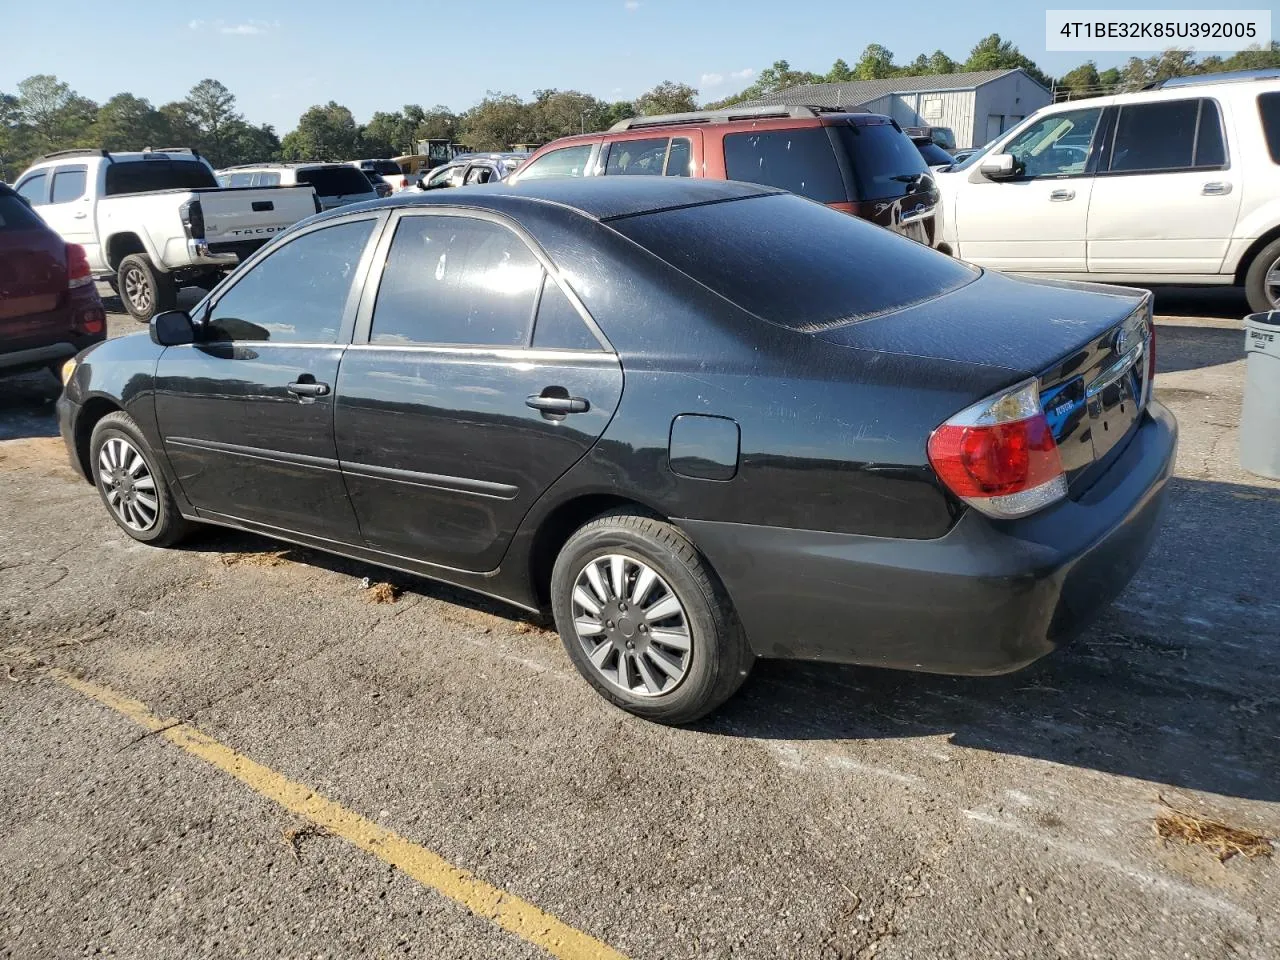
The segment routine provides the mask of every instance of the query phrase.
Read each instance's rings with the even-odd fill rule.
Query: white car
[[[141,322],[175,305],[178,288],[191,284],[208,288],[246,256],[297,221],[319,211],[311,187],[230,191],[220,189],[209,163],[188,148],[122,153],[93,149],[65,150],[44,156],[19,177],[14,187],[64,241],[84,246],[93,278],[107,280],[117,291],[129,313]]]
[[[302,162],[298,163],[270,163],[238,165],[217,171],[217,180],[224,187],[245,187],[267,185],[307,185],[313,188],[321,209],[326,210],[352,203],[379,199],[374,186],[360,169],[344,162]]]
[[[973,263],[1006,271],[1059,278],[1133,284],[1234,285],[1243,287],[1253,311],[1280,309],[1280,70],[1181,78],[1144,91],[1055,104],[1038,111],[976,155],[935,177],[942,195],[940,248]]]

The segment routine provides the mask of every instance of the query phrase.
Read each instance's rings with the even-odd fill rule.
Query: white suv
[[[1280,70],[1173,79],[1153,89],[1049,106],[1032,115],[981,152],[936,177],[942,196],[941,248],[973,263],[1006,271],[1070,279],[1143,284],[1242,285],[1253,310],[1280,309]]]
[[[309,185],[314,189],[317,200],[322,210],[362,201],[379,199],[373,185],[361,170],[347,163],[331,162],[306,162],[302,163],[272,163],[239,165],[217,171],[217,182],[224,187],[237,188],[276,185]]]

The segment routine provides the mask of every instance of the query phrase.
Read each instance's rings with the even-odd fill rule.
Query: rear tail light
[[[183,204],[180,208],[180,216],[185,231],[190,239],[200,240],[205,238],[205,224],[201,202],[197,200],[192,200]]]
[[[1038,381],[1031,380],[965,409],[936,429],[930,437],[927,448],[929,460],[942,483],[959,498],[990,517],[1009,519],[1028,515],[1067,496],[1067,482],[1058,448],[1041,406]]]
[[[106,321],[104,309],[100,306],[82,308],[75,313],[72,324],[73,332],[79,335],[95,335],[101,333],[105,328]]]
[[[68,279],[68,289],[72,289],[92,285],[93,281],[90,267],[85,249],[77,244],[66,244],[66,256]]]

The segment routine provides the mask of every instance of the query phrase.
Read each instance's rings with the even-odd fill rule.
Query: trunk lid
[[[1152,393],[1147,372],[1151,330],[1151,297],[1144,291],[1097,285],[1011,277],[987,271],[980,279],[944,296],[889,314],[825,331],[822,337],[842,345],[891,353],[930,357],[1008,369],[1010,385],[1031,376],[1039,379],[1042,405],[1060,451],[1072,496],[1079,496],[1122,450],[1131,436]]]
[[[66,244],[55,234],[45,228],[13,229],[0,228],[0,338],[24,336],[35,331],[28,329],[33,322],[48,324],[51,314],[62,302],[67,290]]]

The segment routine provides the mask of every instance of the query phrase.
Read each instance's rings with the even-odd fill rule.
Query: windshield
[[[937,297],[967,284],[980,275],[976,269],[881,227],[792,195],[768,196],[694,206],[610,220],[608,225],[726,299],[758,317],[795,330],[813,332],[869,318]]]
[[[313,186],[317,196],[330,197],[367,194],[374,191],[367,177],[361,171],[349,166],[334,166],[300,169],[297,174],[297,182],[301,184],[309,184]]]
[[[149,159],[129,161],[116,161],[107,165],[105,181],[105,195],[109,196],[163,190],[217,188],[219,184],[212,171],[202,160],[190,160]]]

